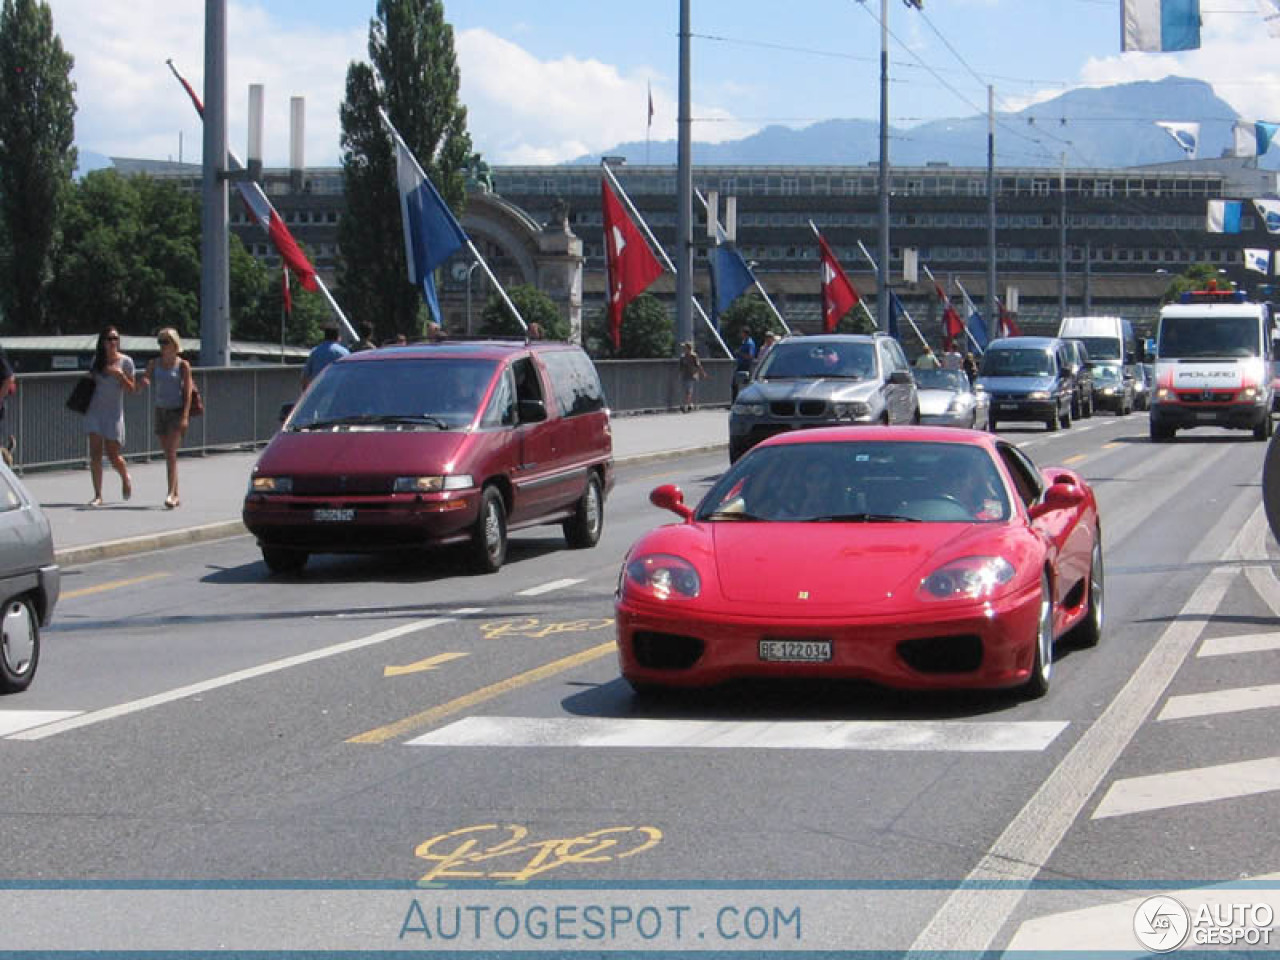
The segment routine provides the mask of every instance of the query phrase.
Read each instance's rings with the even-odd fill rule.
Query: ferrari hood
[[[891,604],[913,596],[918,583],[943,563],[958,556],[979,554],[992,529],[985,525],[938,523],[830,523],[783,524],[715,523],[713,529],[715,565],[721,591],[728,601],[815,610],[835,604]]]

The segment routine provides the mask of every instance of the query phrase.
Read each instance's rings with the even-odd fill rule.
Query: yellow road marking
[[[599,659],[615,650],[615,642],[609,641],[482,688],[458,698],[396,722],[347,739],[349,743],[381,744],[437,722],[446,717],[527,685],[537,682],[574,667]]]
[[[1062,464],[1068,465],[1082,461],[1087,459],[1088,454],[1078,454],[1064,460]]]
[[[398,666],[387,665],[384,670],[384,677],[391,677],[432,670],[441,665],[450,661],[468,656],[466,652],[445,652],[410,664]]]
[[[1109,442],[1102,445],[1101,449],[1113,449],[1119,446],[1119,444],[1115,442]]]
[[[170,573],[155,573],[134,578],[108,582],[91,587],[87,587],[69,591],[65,591],[60,594],[61,599],[67,600],[108,591],[170,576]]]

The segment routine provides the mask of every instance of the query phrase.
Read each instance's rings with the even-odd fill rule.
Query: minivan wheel
[[[472,559],[478,571],[484,573],[497,572],[504,564],[507,545],[507,535],[505,509],[501,494],[490,485],[483,490],[478,518],[474,527],[470,544]]]
[[[40,641],[38,622],[30,600],[24,597],[11,599],[5,603],[0,624],[0,692],[8,693],[24,691],[31,684],[39,661]]]
[[[599,478],[595,473],[591,473],[588,478],[586,489],[576,507],[574,516],[562,525],[567,544],[570,548],[581,549],[594,547],[600,539],[603,525],[603,502]]]
[[[1046,420],[1046,427],[1049,432],[1053,432],[1059,430],[1060,421],[1059,412],[1056,406],[1055,406],[1051,415]]]
[[[305,566],[309,557],[308,552],[289,548],[262,546],[261,550],[263,558],[265,564],[272,573],[279,574],[296,573],[301,571]]]

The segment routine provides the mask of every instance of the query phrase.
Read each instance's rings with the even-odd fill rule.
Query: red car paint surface
[[[1089,644],[1101,630],[1102,572],[1097,507],[1093,492],[1078,474],[1063,468],[1039,470],[1011,445],[986,433],[952,429],[854,427],[793,432],[764,442],[721,478],[694,511],[674,486],[655,489],[652,500],[681,514],[684,521],[653,529],[631,548],[624,563],[616,605],[617,637],[622,674],[638,688],[704,686],[739,677],[842,677],[916,689],[1026,687],[1037,695],[1047,686],[1049,670],[1036,660],[1042,612],[1042,581],[1049,584],[1053,641],[1074,630]],[[812,510],[785,504],[785,490],[826,482],[828,492]],[[949,594],[956,564],[982,572],[976,589]],[[819,661],[765,659],[766,643],[772,655],[800,652]]]

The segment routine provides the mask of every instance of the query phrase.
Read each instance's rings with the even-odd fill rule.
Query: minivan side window
[[[540,378],[538,372],[531,357],[525,356],[515,361],[512,366],[517,396],[517,401],[543,401],[544,399]]]
[[[481,428],[495,428],[514,425],[516,421],[515,388],[513,373],[511,367],[506,367],[501,372],[480,423]]]
[[[538,354],[545,364],[551,379],[561,415],[568,417],[597,411],[604,408],[604,397],[597,373],[589,358],[575,350],[555,350]]]

